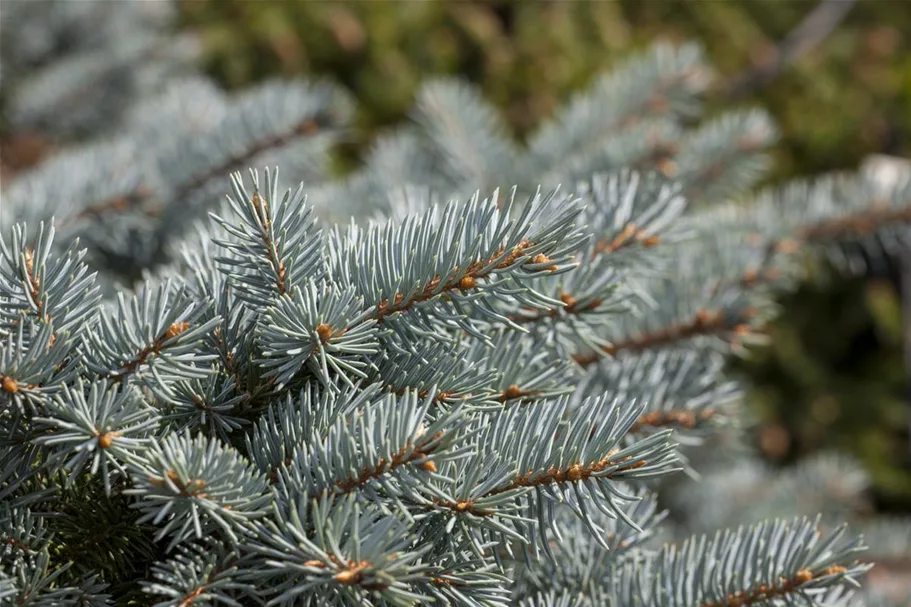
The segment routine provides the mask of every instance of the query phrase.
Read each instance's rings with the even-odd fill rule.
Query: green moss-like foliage
[[[361,103],[358,143],[370,140],[377,128],[403,119],[420,82],[430,75],[459,74],[479,84],[516,130],[524,134],[600,71],[658,38],[700,41],[719,70],[721,86],[768,58],[776,42],[784,38],[815,6],[816,2],[781,2],[777,0],[743,0],[710,3],[617,1],[525,2],[510,0],[439,2],[398,2],[389,0],[320,2],[295,1],[181,0],[184,23],[204,35],[207,68],[229,86],[241,86],[275,73],[329,75],[349,87]],[[777,178],[856,166],[864,156],[875,151],[906,155],[911,149],[911,35],[911,6],[893,2],[858,2],[836,31],[772,82],[744,100],[768,108],[785,135],[777,153]]]

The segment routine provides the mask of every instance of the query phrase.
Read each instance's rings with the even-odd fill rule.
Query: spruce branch
[[[205,380],[196,379],[178,382],[172,389],[172,399],[162,417],[163,421],[173,424],[176,431],[194,430],[200,428],[228,443],[229,435],[250,424],[249,420],[236,415],[244,400],[244,395],[236,393],[236,380],[231,378],[223,378],[220,382],[209,379]]]
[[[701,111],[698,96],[709,83],[709,71],[703,63],[700,49],[693,44],[674,48],[669,45],[658,44],[648,51],[628,61],[624,67],[600,78],[585,92],[578,95],[551,121],[545,124],[533,137],[529,146],[529,165],[526,170],[530,181],[549,184],[562,179],[568,166],[578,159],[589,158],[620,133],[641,121],[658,116],[691,117]]]
[[[0,510],[0,544],[3,548],[5,558],[10,558],[14,561],[22,561],[38,554],[48,546],[54,535],[48,531],[45,519],[34,515],[28,508],[4,505]]]
[[[627,169],[648,174],[652,173],[666,177],[672,175],[676,166],[674,160],[681,147],[686,133],[675,120],[665,117],[639,121],[603,142],[593,154],[574,158],[572,162],[561,168],[560,174],[552,176],[567,184],[585,183],[595,176]]]
[[[553,193],[543,197],[539,192],[513,217],[515,189],[503,211],[498,208],[493,197],[482,201],[478,194],[465,203],[450,203],[443,209],[434,208],[418,216],[410,216],[399,225],[371,225],[363,231],[353,225],[344,236],[336,230],[330,240],[330,271],[333,279],[343,285],[352,285],[368,304],[375,305],[374,319],[384,324],[405,315],[408,321],[396,322],[393,330],[406,331],[411,327],[427,334],[440,334],[444,328],[460,328],[484,340],[475,323],[486,318],[500,322],[509,320],[486,303],[485,295],[521,294],[524,302],[537,306],[553,305],[549,299],[524,286],[512,287],[513,280],[521,283],[536,276],[557,274],[575,267],[571,256],[587,239],[575,222],[580,210],[575,201],[565,199]]]
[[[53,253],[55,231],[52,225],[46,226],[42,221],[34,238],[30,241],[26,224],[13,225],[11,241],[0,233],[0,300],[5,301],[0,311],[0,330],[7,335],[27,317],[41,323],[53,323],[58,331],[78,335],[96,312],[96,307],[100,300],[100,291],[95,285],[96,274],[89,273],[88,266],[82,262],[85,251],[78,252],[74,243],[60,255]]]
[[[252,432],[245,436],[246,451],[258,470],[267,476],[272,483],[277,482],[280,469],[291,464],[296,450],[302,445],[323,441],[331,428],[341,419],[357,411],[365,410],[381,400],[381,384],[369,384],[362,387],[353,388],[344,384],[328,390],[320,388],[317,384],[310,382],[295,396],[289,391],[284,398],[275,400],[255,424]]]
[[[438,82],[422,89],[411,126],[376,145],[363,172],[312,192],[335,215],[347,200],[375,217],[322,233],[302,186],[281,193],[276,171],[232,175],[229,201],[202,227],[188,214],[222,187],[216,174],[282,158],[308,177],[322,178],[326,148],[338,134],[333,89],[271,83],[230,103],[215,92],[213,110],[138,107],[124,138],[53,161],[11,189],[20,216],[45,221],[62,200],[72,200],[58,254],[49,227],[29,238],[23,223],[0,245],[0,541],[13,557],[0,564],[0,592],[14,598],[30,586],[29,605],[130,602],[141,589],[163,605],[417,605],[433,602],[471,607],[637,605],[705,607],[839,603],[864,566],[851,560],[860,544],[837,533],[822,538],[815,522],[768,523],[653,551],[648,544],[663,516],[646,484],[689,465],[674,443],[697,443],[720,423],[730,423],[741,389],[723,374],[724,358],[758,336],[775,307],[769,296],[799,276],[804,250],[848,258],[847,246],[880,255],[906,239],[911,178],[887,187],[872,180],[833,177],[762,196],[752,204],[716,206],[684,214],[686,203],[726,198],[752,185],[767,166],[763,152],[776,130],[762,112],[733,112],[692,131],[682,123],[698,113],[707,73],[696,48],[660,47],[592,87],[521,148],[505,134],[493,110],[467,85]],[[126,262],[131,271],[180,258],[99,311],[100,293],[70,238],[78,232],[104,263]],[[179,256],[174,238],[194,224],[196,229]],[[481,198],[504,177],[520,186]],[[560,182],[570,184],[574,195],[548,189]]]
[[[769,260],[759,268],[772,271],[781,269],[782,263],[794,258],[796,253],[827,256],[839,267],[850,271],[857,266],[857,254],[848,252],[848,247],[859,245],[872,263],[901,246],[903,230],[911,217],[907,211],[911,206],[911,175],[904,171],[892,184],[885,184],[867,175],[853,176],[834,174],[811,180],[799,181],[782,188],[766,190],[758,195],[753,203],[739,209],[730,206],[696,217],[696,221],[721,223],[733,226],[758,247],[764,247]]]
[[[54,569],[50,569],[51,561],[47,547],[39,552],[33,561],[13,568],[11,579],[7,582],[5,591],[9,593],[11,587],[12,603],[29,607],[42,607],[49,604],[54,605],[60,604],[64,605],[75,604],[81,592],[78,588],[61,585],[58,581],[71,566],[71,562]]]
[[[239,297],[252,305],[268,305],[273,297],[287,294],[293,286],[303,286],[308,279],[319,278],[323,271],[320,258],[321,237],[315,227],[315,220],[303,194],[303,184],[293,193],[289,190],[280,198],[278,191],[278,170],[265,172],[265,182],[261,188],[258,172],[251,170],[250,175],[254,190],[252,195],[245,189],[240,173],[231,174],[233,194],[228,200],[237,225],[212,213],[213,218],[232,238],[215,240],[217,244],[232,255],[216,258],[222,272],[232,276]]]
[[[351,112],[350,103],[341,90],[327,83],[270,80],[241,94],[234,99],[222,119],[202,138],[191,132],[171,144],[172,154],[163,155],[158,160],[161,172],[170,176],[169,198],[176,201],[196,199],[201,194],[210,190],[213,182],[250,166],[263,165],[268,154],[286,149],[295,149],[299,155],[305,150],[300,146],[325,146],[347,125]],[[286,169],[291,170],[292,159],[288,157]]]
[[[606,358],[589,368],[583,380],[578,387],[574,398],[581,400],[590,395],[608,394],[620,399],[645,403],[645,410],[630,428],[631,435],[667,427],[675,428],[675,440],[696,441],[705,431],[719,424],[731,421],[734,406],[742,399],[742,387],[724,374],[725,358],[720,353],[707,350],[695,351],[654,350],[615,359]]]
[[[655,534],[667,513],[659,510],[656,496],[643,489],[630,492],[639,499],[621,505],[626,517],[635,522],[635,527],[618,518],[610,518],[599,512],[591,513],[604,532],[602,541],[592,538],[590,531],[568,508],[558,508],[555,513],[554,538],[548,540],[554,559],[542,559],[535,557],[536,546],[521,545],[513,549],[516,555],[506,558],[515,568],[513,599],[520,602],[537,595],[544,596],[555,591],[573,591],[595,598],[610,585],[616,568],[627,559],[638,559],[637,547],[647,543]]]
[[[329,283],[318,283],[314,281],[307,284],[305,289],[295,286],[291,292],[277,298],[274,305],[265,311],[256,328],[264,359],[260,362],[265,371],[263,378],[274,379],[277,389],[281,389],[304,367],[325,385],[330,385],[332,375],[352,385],[352,378],[365,378],[369,366],[368,357],[378,351],[375,322],[365,308],[361,298],[355,295],[354,287],[341,288]]]
[[[422,399],[412,391],[400,396],[386,394],[367,409],[355,411],[349,418],[339,418],[321,440],[311,440],[301,445],[291,457],[292,461],[278,470],[278,494],[289,500],[302,496],[309,501],[323,494],[346,494],[354,492],[380,506],[401,496],[411,501],[419,500],[422,485],[446,462],[465,457],[467,453],[464,442],[470,440],[472,434],[463,431],[468,421],[462,408],[457,405],[432,419],[427,415],[435,400],[432,392]]]
[[[43,417],[35,417],[32,421],[45,431],[34,442],[47,448],[48,457],[46,465],[71,470],[66,485],[71,484],[88,465],[90,474],[101,472],[105,493],[109,498],[112,488],[112,477],[127,476],[126,464],[142,454],[152,441],[151,436],[158,425],[158,414],[141,397],[133,387],[111,385],[104,381],[94,382],[87,386],[78,378],[73,387],[65,385],[55,399],[46,405]]]
[[[749,189],[766,173],[770,165],[770,159],[762,152],[773,145],[779,136],[768,114],[757,110],[732,112],[704,125],[685,139],[675,159],[662,168],[667,177],[679,179],[683,186],[682,194],[692,204],[697,206],[728,199]]]
[[[154,390],[166,400],[170,397],[169,382],[180,379],[202,378],[210,375],[210,370],[202,365],[216,356],[198,352],[198,342],[218,324],[218,317],[200,323],[200,318],[206,311],[206,307],[190,299],[182,287],[177,286],[169,279],[159,285],[147,283],[127,301],[122,292],[118,294],[116,310],[107,310],[101,316],[97,332],[90,333],[86,364],[91,371],[104,378],[122,382],[126,379],[133,379]]]
[[[596,237],[581,256],[579,267],[554,279],[542,278],[535,281],[533,286],[561,304],[545,310],[537,310],[523,305],[510,309],[510,321],[532,331],[545,332],[557,343],[561,353],[574,350],[580,342],[588,348],[596,350],[604,344],[597,339],[598,327],[610,324],[615,316],[630,312],[635,294],[630,281],[643,275],[652,275],[666,265],[665,252],[672,251],[688,237],[689,229],[681,225],[680,217],[686,203],[679,193],[679,186],[653,175],[645,176],[625,170],[614,173],[592,177],[580,186],[581,198],[588,203],[584,216]]]
[[[874,200],[870,204],[868,209],[837,218],[823,221],[801,228],[798,233],[800,240],[816,243],[836,240],[850,237],[867,236],[886,226],[911,222],[911,206],[899,208],[885,208]],[[775,244],[783,248],[788,246],[787,242],[783,241]]]
[[[258,537],[248,545],[251,552],[263,558],[261,567],[250,572],[250,578],[262,585],[268,584],[273,596],[266,605],[285,605],[295,602],[315,605],[314,591],[327,591],[336,596],[334,602],[340,605],[368,601],[396,604],[416,604],[428,598],[413,588],[415,582],[430,583],[434,567],[420,562],[422,554],[430,547],[410,550],[406,524],[397,518],[360,505],[353,494],[336,498],[326,497],[307,503],[289,503],[286,507],[275,512],[275,520],[267,519],[258,524]]]
[[[749,335],[752,331],[748,323],[753,319],[750,310],[745,310],[740,314],[727,314],[719,310],[699,310],[692,318],[664,327],[603,346],[598,353],[577,354],[572,357],[579,366],[588,366],[598,361],[602,355],[616,356],[625,352],[640,352],[645,350],[661,348],[677,344],[682,341],[699,337],[720,337],[732,340]]]
[[[856,578],[871,567],[855,561],[855,554],[865,548],[860,539],[847,536],[845,527],[840,527],[824,535],[818,529],[818,520],[799,519],[791,521],[778,520],[765,522],[749,527],[719,532],[711,538],[699,537],[688,540],[680,546],[667,546],[658,554],[643,563],[631,563],[622,569],[618,586],[623,591],[617,598],[623,605],[634,601],[644,605],[699,605],[704,606],[758,605],[776,602],[821,604],[814,599],[823,597],[833,587],[857,584]],[[679,591],[670,596],[664,588],[669,582]]]
[[[427,140],[423,146],[429,153],[431,166],[427,172],[441,176],[440,188],[445,192],[456,191],[464,184],[471,184],[473,188],[482,189],[497,187],[499,178],[513,163],[515,150],[504,123],[478,91],[462,82],[438,80],[423,85],[416,99],[413,119],[423,139]]]
[[[178,185],[172,195],[177,200],[184,199],[190,196],[196,191],[216,178],[221,179],[223,175],[230,174],[240,171],[251,164],[250,160],[263,152],[282,147],[293,141],[296,137],[312,135],[318,132],[320,128],[317,121],[313,118],[307,118],[286,132],[264,138],[251,142],[243,153],[226,159],[220,164],[190,178],[186,181]]]
[[[649,309],[648,314],[626,314],[604,324],[606,330],[580,341],[583,347],[571,354],[576,363],[584,367],[592,365],[603,357],[618,358],[652,350],[708,347],[730,352],[743,352],[744,345],[762,340],[761,332],[775,309],[767,285],[744,279],[758,272],[767,261],[768,251],[758,244],[744,246],[745,229],[742,225],[720,230],[715,225],[700,219],[685,226],[695,237],[663,269],[663,274],[633,285],[637,296]],[[780,265],[781,274],[785,279],[794,273],[785,265]]]
[[[52,323],[36,324],[30,321],[16,325],[13,333],[6,338],[0,347],[0,412],[11,408],[23,413],[39,411],[49,398],[59,390],[60,386],[72,381],[79,372],[79,357],[72,354],[73,342],[68,334],[60,333],[60,339]]]
[[[385,390],[401,396],[408,391],[416,392],[420,399],[432,396],[437,407],[447,407],[457,403],[477,411],[496,408],[494,391],[492,385],[496,378],[496,371],[488,362],[486,349],[472,347],[464,342],[441,342],[430,339],[418,341],[414,340],[401,341],[391,338],[386,342],[389,346],[382,359],[377,362],[376,381],[381,382]]]
[[[552,529],[556,504],[567,504],[595,535],[603,537],[603,530],[598,528],[590,510],[597,510],[609,518],[619,517],[629,523],[620,504],[638,499],[610,486],[618,481],[633,482],[676,471],[674,445],[668,441],[668,431],[660,432],[629,444],[621,444],[641,410],[641,406],[624,406],[605,397],[587,399],[580,406],[570,407],[570,400],[564,397],[554,401],[541,401],[507,409],[492,417],[478,436],[475,455],[440,469],[441,479],[432,483],[438,494],[427,507],[454,517],[452,525],[462,518],[467,532],[478,526],[502,537],[540,544],[546,551],[546,529]]]
[[[502,329],[492,334],[492,345],[484,342],[474,342],[467,355],[470,360],[476,360],[497,372],[488,388],[494,393],[493,400],[499,403],[523,403],[554,398],[571,392],[567,388],[576,378],[574,369],[566,361],[554,361],[553,356],[545,351],[535,351],[536,340],[524,334]]]
[[[141,460],[131,462],[130,471],[133,486],[123,492],[128,495],[137,495],[141,500],[135,505],[143,511],[140,523],[151,521],[153,525],[161,525],[155,539],[159,541],[168,535],[172,537],[168,551],[191,537],[202,538],[204,529],[208,532],[218,529],[234,542],[239,541],[238,532],[242,533],[249,521],[262,515],[271,498],[266,493],[266,480],[241,456],[217,440],[200,436],[194,439],[187,434],[172,434],[148,451]]]
[[[441,559],[437,569],[427,583],[416,584],[420,592],[426,595],[432,600],[437,600],[444,604],[463,604],[469,607],[505,607],[512,604],[510,591],[505,585],[508,578],[500,572],[496,564],[477,558],[473,558],[457,549]]]
[[[242,605],[240,600],[247,597],[257,597],[257,592],[252,585],[239,579],[243,560],[238,551],[227,549],[220,542],[210,541],[178,546],[178,552],[168,561],[156,563],[152,568],[153,581],[142,582],[143,592],[165,598],[154,607],[169,607],[175,605],[183,607],[213,603],[237,607]]]

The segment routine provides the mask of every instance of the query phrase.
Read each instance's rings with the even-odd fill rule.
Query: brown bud
[[[108,433],[103,434],[98,437],[98,442],[99,446],[103,449],[109,448],[113,443],[113,438],[112,433],[108,432]]]
[[[575,297],[563,291],[560,295],[560,299],[568,309],[574,307],[577,301]]]
[[[19,388],[18,383],[13,378],[9,377],[3,377],[2,384],[2,389],[9,393],[14,393],[18,392]]]
[[[420,465],[425,470],[429,472],[436,473],[437,471],[437,467],[435,463],[431,460],[427,460]]]
[[[458,288],[462,290],[468,290],[476,287],[476,282],[474,278],[470,275],[466,275],[461,278],[458,283]]]
[[[580,480],[583,476],[583,469],[579,464],[575,464],[567,470],[566,477],[571,481],[576,481]]]
[[[328,341],[332,335],[332,329],[328,324],[322,323],[315,329],[318,335],[321,342],[324,343],[328,342]]]
[[[33,267],[34,257],[32,250],[29,248],[25,248],[24,252],[24,256],[26,265],[26,269],[29,274],[33,273],[34,269]]]
[[[181,322],[179,323],[173,323],[168,329],[165,334],[165,339],[170,339],[175,337],[181,334],[187,330],[189,326],[189,322]]]
[[[807,569],[802,569],[797,572],[795,579],[797,583],[802,584],[811,581],[814,577],[812,572]]]
[[[361,578],[361,572],[356,569],[345,569],[334,576],[337,582],[344,584],[355,584],[359,582]]]
[[[523,393],[519,386],[515,384],[511,384],[503,394],[505,400],[509,400],[519,398]]]
[[[640,238],[642,246],[648,248],[656,246],[660,243],[660,237],[657,235],[650,235],[652,236],[647,236],[643,238]]]

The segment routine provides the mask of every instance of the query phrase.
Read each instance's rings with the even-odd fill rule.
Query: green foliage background
[[[651,1],[406,1],[180,0],[184,25],[202,34],[207,70],[225,85],[234,89],[273,75],[307,74],[335,79],[350,88],[360,105],[357,123],[339,167],[348,169],[379,130],[404,119],[419,84],[430,75],[455,74],[479,84],[519,135],[528,132],[596,74],[657,39],[700,42],[720,74],[710,105],[729,106],[725,85],[764,59],[817,3],[798,0]],[[880,507],[911,510],[911,438],[908,434],[909,411],[901,339],[901,317],[894,277],[887,275],[874,280],[814,282],[782,301],[786,311],[772,329],[773,346],[756,351],[752,360],[737,365],[755,384],[752,396],[764,425],[756,438],[770,458],[785,462],[825,446],[850,451],[861,459],[873,475]],[[853,169],[871,152],[911,157],[911,4],[892,0],[859,0],[836,31],[768,84],[737,103],[766,107],[783,131],[770,181],[840,169]]]

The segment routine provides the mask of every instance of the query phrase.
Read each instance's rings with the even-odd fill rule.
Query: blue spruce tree
[[[857,587],[872,564],[858,531],[833,523],[837,515],[780,517],[774,508],[744,527],[712,496],[734,485],[696,488],[694,510],[716,507],[714,520],[671,524],[659,497],[662,480],[699,469],[698,445],[743,418],[739,385],[724,373],[724,359],[763,339],[777,292],[794,284],[813,261],[830,257],[848,271],[888,254],[904,240],[911,213],[911,173],[888,185],[866,174],[832,175],[751,195],[769,163],[763,152],[776,138],[770,119],[760,111],[735,111],[694,126],[710,75],[696,47],[657,46],[595,83],[520,146],[474,89],[460,82],[431,82],[421,91],[411,124],[377,142],[360,171],[339,180],[328,171],[330,151],[349,125],[351,102],[331,84],[282,81],[230,96],[197,75],[175,80],[156,99],[139,98],[104,138],[68,148],[3,187],[0,252],[0,600],[17,605],[384,605],[688,607],[888,604]],[[285,189],[276,169],[245,170],[279,164],[299,185]],[[821,466],[839,480],[848,477],[843,465]]]

